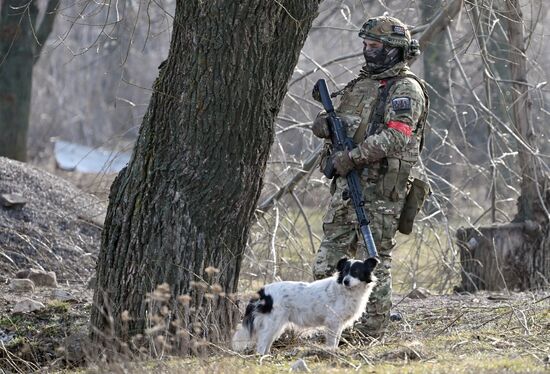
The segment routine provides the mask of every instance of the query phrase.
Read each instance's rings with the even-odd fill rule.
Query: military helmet
[[[410,51],[412,45],[417,48],[418,44],[416,40],[412,39],[409,31],[406,25],[396,18],[387,16],[380,16],[378,17],[370,18],[363,25],[358,35],[365,40],[366,38],[378,41],[392,47],[402,48],[406,55],[415,55],[414,51]]]

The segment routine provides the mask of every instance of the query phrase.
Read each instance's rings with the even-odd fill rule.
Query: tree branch
[[[54,23],[57,13],[58,8],[61,0],[48,0],[44,16],[36,33],[36,40],[37,44],[35,49],[35,53],[34,62],[35,63],[39,60],[40,54],[50,34],[53,29]]]
[[[459,12],[461,8],[463,0],[454,0],[441,10],[431,23],[421,26],[412,30],[413,35],[421,30],[425,30],[422,34],[419,40],[421,48],[431,41],[435,35],[445,30]],[[257,209],[261,215],[271,207],[283,196],[288,192],[291,192],[296,185],[311,171],[316,164],[320,153],[323,147],[319,145],[306,160],[303,165],[302,169],[297,172],[285,185],[258,205]],[[315,72],[320,68],[323,68],[334,63],[362,56],[362,52],[340,57],[322,64],[301,76],[289,84],[289,87]],[[410,61],[411,65],[416,59]]]
[[[270,208],[286,193],[292,191],[293,189],[313,168],[316,165],[318,157],[320,153],[323,148],[323,144],[320,144],[305,161],[302,168],[283,186],[257,206],[257,208],[260,212],[256,213],[263,214]]]
[[[462,7],[463,0],[453,0],[444,8],[438,12],[438,13],[426,28],[419,39],[420,49],[421,50],[425,49],[426,44],[430,43],[434,36],[444,32],[449,25],[452,21],[458,14]],[[413,58],[408,64],[412,64],[417,58]]]

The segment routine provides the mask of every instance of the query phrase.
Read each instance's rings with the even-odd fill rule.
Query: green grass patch
[[[63,314],[68,313],[70,309],[70,303],[64,301],[58,300],[50,300],[47,305],[48,313],[52,313]]]

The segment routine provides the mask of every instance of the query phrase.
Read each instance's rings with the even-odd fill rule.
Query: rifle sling
[[[397,76],[386,80],[386,84],[379,87],[377,97],[373,104],[374,110],[371,110],[368,121],[363,121],[358,128],[353,137],[354,144],[360,144],[366,137],[374,134],[378,128],[379,124],[383,123],[385,111],[385,104],[391,88],[395,82],[403,77]],[[371,125],[368,134],[366,133],[370,123]]]
[[[373,103],[374,110],[371,111],[368,121],[361,122],[353,137],[353,140],[356,145],[361,143],[365,138],[376,133],[380,124],[384,123],[385,108],[386,102],[391,88],[396,81],[408,77],[416,80],[420,85],[423,91],[425,100],[425,108],[417,124],[417,133],[421,132],[419,148],[419,151],[422,151],[424,143],[424,129],[429,111],[429,97],[427,93],[426,87],[424,82],[413,74],[405,74],[407,75],[397,76],[387,79],[385,85],[379,87],[377,98]],[[368,134],[366,133],[369,126],[371,123]]]

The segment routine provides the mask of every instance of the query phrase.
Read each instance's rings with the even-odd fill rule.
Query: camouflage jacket
[[[357,147],[351,153],[354,162],[358,165],[370,166],[385,158],[395,158],[413,163],[417,161],[419,153],[419,144],[423,135],[423,131],[418,125],[425,121],[429,104],[426,90],[405,63],[400,63],[382,73],[375,75],[363,75],[352,84],[345,88],[341,101],[336,111],[348,124],[348,136],[353,137],[363,122],[367,129],[365,134],[371,133],[374,125],[375,129],[373,134],[358,142]],[[394,77],[399,77],[393,83],[386,98],[383,123],[369,123],[375,109],[379,88]]]

